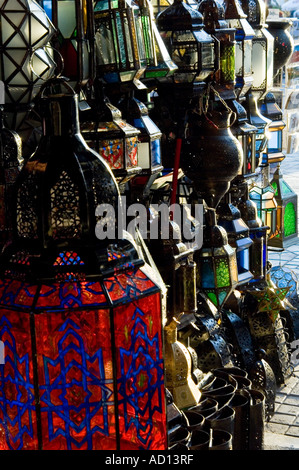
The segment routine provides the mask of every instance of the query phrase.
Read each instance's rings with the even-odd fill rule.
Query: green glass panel
[[[276,193],[274,193],[276,197],[278,194],[277,184],[274,180],[273,182],[272,180],[271,185],[273,188],[275,192]]]
[[[296,233],[296,213],[294,205],[291,201],[286,205],[284,215],[284,236],[287,237],[291,235]]]
[[[211,292],[210,292],[208,293],[207,294],[207,295],[209,298],[213,303],[213,304],[217,306],[218,305],[217,298],[216,294]]]
[[[217,287],[225,287],[230,285],[230,275],[228,263],[224,260],[218,260],[216,264],[216,275]]]
[[[234,81],[235,79],[235,46],[230,44],[228,45],[224,45],[222,52],[221,51],[220,66],[221,70],[223,79],[226,81]]]

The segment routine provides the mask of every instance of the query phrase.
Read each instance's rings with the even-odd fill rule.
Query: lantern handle
[[[51,87],[57,85],[62,85],[72,94],[70,95],[75,95],[76,93],[75,91],[69,83],[67,83],[69,79],[66,77],[61,76],[57,76],[52,78],[48,80],[42,85],[40,90],[41,94],[40,93],[41,98],[45,98],[45,91]]]
[[[211,83],[208,83],[207,92],[206,94],[207,96],[206,102],[204,107],[203,108],[202,112],[209,123],[213,125],[216,129],[227,129],[231,127],[235,122],[237,117],[237,113],[232,110],[227,104],[217,91],[212,85]],[[214,91],[212,92],[217,96],[219,100],[224,106],[228,111],[230,115],[230,121],[229,125],[225,127],[221,127],[216,124],[207,116],[208,112],[208,107],[209,101],[210,91]],[[233,119],[231,122],[231,117],[233,117]]]
[[[57,49],[50,45],[46,45],[46,46],[35,48],[30,55],[29,65],[30,69],[35,76],[39,79],[45,82],[47,81],[34,70],[33,62],[33,58],[36,52],[39,50],[51,49],[57,53],[60,59],[61,63],[61,68],[57,75],[56,74],[57,77],[61,76],[62,73],[64,68],[64,60],[62,55],[61,54]],[[53,60],[56,66],[57,68],[57,65],[55,61]]]

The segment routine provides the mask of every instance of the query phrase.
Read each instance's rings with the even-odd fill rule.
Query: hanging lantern
[[[245,177],[249,177],[254,175],[256,168],[257,161],[256,160],[256,135],[258,131],[257,127],[253,126],[254,125],[248,123],[247,114],[245,108],[237,100],[233,100],[230,105],[236,114],[236,118],[235,122],[231,128],[232,133],[239,141],[242,147],[243,153],[243,164],[242,168],[239,172]]]
[[[255,126],[257,129],[255,140],[256,144],[256,169],[261,162],[263,154],[266,148],[269,137],[269,133],[268,129],[271,122],[271,120],[262,115],[258,108],[257,99],[252,93],[248,93],[246,101],[246,107],[248,119],[250,124]]]
[[[94,149],[109,165],[119,185],[123,185],[138,174],[141,170],[138,160],[138,139],[140,131],[122,118],[122,114],[120,110],[111,104],[105,96],[97,97],[102,100],[97,102],[97,106],[101,104],[100,108],[102,113],[101,116],[92,121],[86,121],[81,123],[81,131],[83,136],[90,148]]]
[[[280,163],[278,163],[276,171],[275,170],[271,184],[275,192],[275,198],[277,205],[276,226],[269,237],[268,244],[269,246],[279,248],[284,248],[287,242],[298,236],[297,218],[298,210],[298,196],[287,183],[283,178],[283,176],[280,170]]]
[[[0,449],[91,450],[167,449],[162,340],[161,290],[154,278],[154,269],[139,258],[134,243],[128,238],[102,239],[94,232],[100,220],[95,209],[103,203],[110,204],[117,210],[119,194],[115,180],[108,166],[100,156],[86,145],[80,134],[78,118],[78,96],[71,93],[47,92],[48,83],[41,98],[44,132],[37,150],[26,162],[15,186],[16,200],[14,217],[15,233],[14,240],[2,255],[0,291],[0,336],[5,346],[5,363],[0,366],[1,376],[0,424],[2,431],[0,441]]]
[[[57,30],[57,34],[53,42],[54,47],[59,51],[63,61],[62,69],[64,75],[70,80],[70,84],[78,91],[87,84],[88,80],[94,78],[94,39],[93,4],[92,0],[41,0],[41,4],[52,21]]]
[[[235,248],[236,252],[238,273],[238,285],[248,283],[253,278],[253,274],[250,271],[250,248],[253,243],[249,235],[249,229],[245,222],[242,220],[240,212],[237,207],[231,203],[231,194],[227,193],[219,205],[217,210],[218,216],[218,225],[224,228],[227,234],[228,242],[231,247]]]
[[[236,47],[235,35],[236,31],[235,28],[231,28],[228,22],[225,18],[225,12],[222,4],[214,0],[200,0],[198,10],[202,13],[204,20],[204,26],[206,31],[215,39],[218,49],[217,54],[219,58],[219,62],[218,66],[215,70],[214,79],[216,89],[224,99],[232,99],[235,97],[236,71],[235,65]]]
[[[288,30],[292,25],[292,19],[288,18],[281,18],[267,18],[267,23],[269,31],[274,38],[274,77],[278,74],[282,67],[287,64],[292,55],[294,48],[294,40],[291,34]]]
[[[249,194],[251,200],[255,202],[257,208],[258,216],[262,221],[264,225],[269,227],[268,234],[274,232],[276,227],[277,205],[274,188],[270,185],[266,186],[260,186],[254,185]]]
[[[202,247],[199,251],[195,253],[194,258],[198,267],[198,287],[213,303],[218,308],[220,308],[233,290],[237,286],[238,278],[237,262],[235,249],[229,245],[226,231],[221,227],[216,224],[216,212],[209,208],[205,214],[206,222],[206,226],[204,234],[204,242]]]
[[[13,2],[2,2],[0,9],[0,23],[1,27],[0,44],[2,53],[0,78],[5,84],[5,110],[10,112],[7,118],[7,124],[9,128],[17,130],[21,125],[28,112],[28,106],[39,91],[42,83],[53,75],[56,65],[51,55],[50,42],[55,32],[55,28],[44,11],[34,0],[17,0]]]
[[[267,160],[269,164],[273,163],[277,163],[283,161],[285,157],[284,153],[282,151],[282,136],[283,130],[286,125],[282,118],[282,111],[277,104],[273,93],[269,92],[267,94],[261,103],[260,109],[262,114],[271,121],[268,126],[268,139],[266,151],[267,155]]]
[[[252,61],[252,39],[254,38],[255,34],[253,29],[247,20],[244,12],[238,0],[225,0],[224,4],[225,6],[225,19],[227,20],[230,27],[236,30],[235,34],[236,46],[235,62],[236,76],[236,93],[239,98],[245,96],[253,84]]]
[[[147,65],[151,65],[156,64],[156,60],[153,39],[151,23],[148,23],[149,20],[146,9],[141,11],[137,4],[129,0],[120,0],[116,2],[112,0],[99,0],[95,2],[94,10],[95,30],[96,64],[96,70],[97,76],[102,78],[108,83],[116,83],[127,82],[139,79],[145,70]]]
[[[244,11],[247,16],[247,20],[254,30],[255,35],[252,41],[252,60],[253,82],[251,89],[252,93],[260,100],[272,86],[273,82],[274,39],[267,29],[266,20],[266,5],[264,0],[241,0],[241,4]]]
[[[208,78],[215,70],[215,40],[204,30],[203,17],[201,13],[191,7],[182,0],[174,0],[173,4],[157,15],[156,21],[158,29],[172,59],[179,69],[173,75],[175,83],[192,83],[202,82]]]
[[[125,98],[119,105],[128,122],[140,131],[138,139],[138,166],[142,169],[138,176],[134,181],[134,185],[138,185],[138,181],[153,180],[163,169],[161,155],[161,138],[162,134],[160,130],[149,116],[147,107],[141,102],[135,98]]]

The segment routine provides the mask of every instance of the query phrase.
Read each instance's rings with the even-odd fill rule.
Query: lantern
[[[267,18],[267,23],[269,31],[274,38],[274,77],[278,74],[282,67],[287,64],[292,55],[294,48],[294,40],[291,34],[288,30],[292,25],[292,19],[286,18],[281,18]]]
[[[273,163],[277,163],[283,161],[285,157],[284,153],[282,151],[282,132],[286,125],[282,118],[282,112],[276,102],[274,94],[270,92],[268,92],[261,104],[260,108],[263,115],[271,121],[268,127],[268,133],[267,152],[267,160],[269,164]]]
[[[269,133],[268,129],[271,122],[271,120],[262,115],[258,108],[257,99],[252,93],[248,93],[246,100],[246,107],[248,119],[250,124],[255,126],[257,129],[255,140],[256,144],[256,168],[261,163],[261,159],[262,155],[266,148],[269,137]]]
[[[129,82],[134,80],[140,78],[147,65],[152,65],[156,63],[153,39],[151,25],[145,11],[141,11],[137,4],[127,0],[111,1],[100,0],[95,3],[94,9],[95,31],[96,63],[96,70],[97,76],[102,78],[108,83],[114,83]],[[147,35],[146,39],[143,34]]]
[[[264,225],[269,227],[268,233],[275,231],[276,223],[277,208],[277,204],[275,196],[275,191],[271,184],[266,186],[255,184],[250,191],[249,195],[251,200],[255,202],[257,208],[258,216],[262,221]]]
[[[224,99],[233,99],[235,96],[234,92],[236,81],[235,57],[236,53],[235,29],[230,27],[228,22],[225,18],[225,13],[222,4],[214,0],[201,0],[198,9],[202,14],[204,19],[205,30],[215,39],[218,49],[219,63],[214,75],[215,87]]]
[[[56,38],[52,42],[61,55],[63,62],[63,75],[70,79],[70,84],[78,91],[87,84],[88,80],[94,77],[94,39],[93,4],[92,0],[42,0],[41,3],[57,30]]]
[[[238,278],[237,262],[235,249],[228,244],[227,234],[224,228],[216,224],[216,214],[214,210],[208,209],[205,215],[206,221],[206,226],[204,234],[204,242],[202,247],[199,251],[195,253],[194,258],[198,267],[198,287],[213,303],[218,308],[220,308],[233,290],[237,286]]]
[[[140,131],[123,119],[121,111],[110,103],[108,99],[102,95],[97,98],[102,100],[97,102],[97,106],[101,105],[101,115],[96,115],[95,119],[91,121],[86,121],[81,123],[81,132],[89,146],[101,155],[100,156],[106,160],[114,174],[118,184],[123,185],[141,171],[138,161],[138,138]]]
[[[255,35],[252,41],[252,60],[253,82],[251,89],[252,93],[260,100],[273,85],[273,71],[274,49],[274,39],[267,29],[266,20],[266,6],[264,0],[242,0],[241,4],[244,11],[247,15],[247,19],[254,31]]]
[[[268,243],[269,247],[284,248],[288,241],[298,236],[297,218],[298,210],[298,196],[283,178],[283,176],[280,170],[280,164],[278,163],[276,171],[275,170],[271,184],[275,192],[275,199],[277,203],[277,212],[276,225],[269,238]]]
[[[177,64],[178,69],[173,75],[175,83],[185,83],[202,82],[208,78],[214,71],[215,65],[215,41],[204,29],[203,19],[202,14],[185,3],[181,0],[174,0],[174,3],[156,16],[157,27],[173,61]]]
[[[240,212],[237,207],[231,203],[231,194],[227,193],[218,207],[218,225],[223,227],[227,234],[228,242],[231,247],[235,248],[236,252],[238,273],[238,285],[244,284],[250,281],[253,277],[253,275],[250,271],[250,248],[253,243],[249,235],[249,229],[245,222],[242,220]]]
[[[252,61],[252,39],[254,38],[255,34],[253,29],[247,20],[244,12],[238,0],[225,0],[225,18],[228,22],[230,27],[236,30],[235,34],[236,44],[235,64],[236,74],[236,93],[238,97],[244,97],[253,84]]]
[[[145,104],[135,98],[128,98],[119,104],[128,122],[141,132],[138,137],[138,165],[141,169],[141,171],[135,179],[133,183],[136,187],[140,182],[143,186],[150,181],[152,183],[153,181],[163,169],[161,155],[161,138],[162,134],[160,130],[149,116],[148,114],[148,110]]]
[[[49,46],[55,30],[53,25],[44,11],[34,0],[18,0],[12,3],[3,1],[0,8],[0,22],[1,26],[0,43],[2,52],[0,78],[5,84],[5,109],[13,114],[8,115],[9,127],[17,130],[28,113],[28,106],[39,91],[42,83],[53,75],[56,65],[53,60]]]
[[[139,449],[144,448],[167,449],[167,442],[162,342],[161,291],[153,277],[155,271],[137,256],[137,248],[128,236],[117,239],[101,239],[94,231],[101,219],[96,210],[102,203],[111,204],[116,210],[119,193],[111,171],[103,159],[86,145],[80,134],[78,119],[78,96],[70,93],[49,94],[45,88],[42,100],[44,134],[35,153],[26,161],[15,187],[14,240],[1,259],[0,304],[0,336],[5,346],[5,363],[1,365],[0,442],[1,449],[117,450]]]
[[[243,166],[240,172],[244,177],[248,177],[254,175],[256,168],[256,135],[258,131],[257,127],[253,125],[248,123],[247,114],[245,108],[236,100],[232,100],[231,107],[236,114],[236,118],[235,122],[231,128],[232,133],[239,141],[242,147],[243,153]]]

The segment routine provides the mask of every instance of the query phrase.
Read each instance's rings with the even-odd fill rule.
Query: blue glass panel
[[[212,264],[210,259],[202,259],[201,262],[201,287],[204,288],[211,288],[215,287],[215,282],[213,269]]]
[[[152,154],[151,158],[152,162],[152,166],[160,165],[161,163],[161,152],[160,139],[156,139],[151,142],[151,146]]]
[[[43,3],[43,8],[45,11],[50,20],[52,21],[52,0],[44,0]]]

